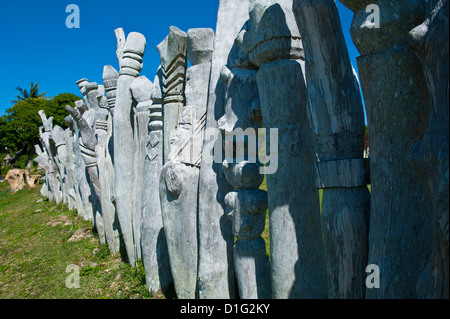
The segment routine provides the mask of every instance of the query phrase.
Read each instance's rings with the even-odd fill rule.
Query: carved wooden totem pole
[[[210,29],[190,29],[187,34],[188,38],[187,54],[192,65],[187,71],[185,89],[186,104],[183,108],[177,128],[172,136],[168,158],[169,162],[165,164],[161,172],[160,193],[163,222],[167,240],[171,267],[177,295],[179,299],[192,299],[196,297],[198,257],[197,227],[198,221],[197,217],[198,205],[198,189],[199,173],[202,156],[203,139],[206,117],[206,109],[214,36],[214,31]]]
[[[92,190],[88,178],[86,170],[86,165],[84,159],[82,158],[79,140],[80,136],[80,132],[77,124],[73,117],[70,115],[65,118],[65,120],[69,127],[70,133],[68,137],[68,144],[72,148],[73,156],[74,193],[76,194],[78,214],[86,220],[93,220],[93,210],[92,203],[90,200]]]
[[[120,66],[120,74],[117,83],[117,93],[113,124],[114,148],[115,193],[116,209],[129,262],[134,268],[136,259],[136,252],[134,240],[133,225],[133,218],[136,207],[134,198],[135,146],[133,142],[134,132],[133,133],[132,112],[133,100],[130,91],[130,87],[133,82],[138,76],[143,67],[142,60],[145,51],[146,43],[145,37],[141,33],[131,32],[126,40],[122,29],[117,29],[116,34],[118,41],[118,49],[117,54]]]
[[[157,46],[160,56],[163,75],[163,84],[164,114],[164,132],[163,136],[164,142],[164,163],[168,162],[168,156],[170,147],[171,135],[177,126],[185,101],[184,91],[185,85],[185,80],[187,64],[187,34],[172,25],[169,31],[169,35]]]
[[[53,117],[47,118],[47,117],[42,109],[39,114],[43,123],[43,128],[44,129],[40,128],[40,139],[43,149],[43,153],[46,153],[48,160],[50,164],[51,168],[48,175],[48,183],[49,189],[56,203],[58,204],[62,202],[62,196],[61,187],[60,183],[58,179],[58,175],[59,171],[56,163],[54,157],[55,156],[54,151],[51,146],[51,134],[53,127]]]
[[[265,242],[261,236],[265,228],[265,220],[267,209],[267,192],[259,189],[264,179],[264,174],[260,172],[261,164],[256,162],[257,130],[262,127],[262,120],[256,76],[257,72],[256,67],[252,65],[241,49],[235,45],[231,51],[227,65],[221,70],[221,79],[226,85],[226,94],[225,115],[218,120],[219,128],[225,137],[225,159],[223,163],[224,176],[231,186],[233,190],[226,195],[225,200],[228,215],[232,222],[232,228],[236,241],[234,247],[234,262],[240,298],[245,299],[270,299],[272,295],[271,290],[270,265],[266,250]],[[244,141],[244,135],[248,137],[248,145]],[[235,151],[227,152],[227,148]]]
[[[114,203],[114,173],[113,158],[114,154],[113,147],[113,116],[117,86],[117,81],[120,74],[111,66],[105,66],[103,73],[103,80],[107,97],[101,96],[99,102],[102,116],[107,116],[102,119],[97,118],[96,125],[96,132],[98,143],[96,151],[97,155],[100,181],[102,188],[102,213],[104,217],[112,226],[113,238],[110,244],[110,249],[112,254],[119,252],[121,243],[120,227]]]
[[[364,299],[368,248],[369,217],[370,209],[370,195],[367,185],[370,177],[369,164],[363,157],[365,129],[364,112],[358,83],[354,76],[343,33],[337,8],[334,0],[294,0],[294,9],[305,51],[306,77],[309,118],[316,140],[319,161],[317,165],[318,179],[318,188],[323,188],[322,220],[327,266],[329,298],[346,299],[351,298]]]
[[[271,249],[271,272],[273,297],[278,299],[327,298],[327,289],[325,259],[321,227],[318,190],[312,182],[315,177],[313,146],[313,136],[307,117],[306,89],[303,71],[304,52],[301,39],[292,9],[292,0],[274,1],[261,0],[253,1],[249,10],[250,20],[237,39],[238,44],[249,57],[251,62],[259,68],[257,80],[265,129],[279,129],[278,170],[266,171],[267,177]],[[277,152],[275,145],[268,145],[267,149],[271,152]]]
[[[134,242],[137,258],[142,259],[141,250],[141,225],[142,207],[141,202],[142,198],[144,177],[143,175],[147,136],[148,136],[149,112],[149,108],[152,104],[151,97],[153,85],[144,75],[134,80],[130,88],[133,99],[137,106],[133,108],[134,114],[134,135],[135,153],[134,158],[135,162],[134,181],[134,188],[135,192],[134,196],[135,204],[135,209],[133,217],[133,224]]]
[[[410,33],[410,41],[413,49],[421,61],[427,83],[430,96],[430,119],[428,130],[422,139],[412,147],[411,154],[413,165],[420,177],[425,183],[432,199],[433,242],[434,248],[423,279],[417,285],[418,295],[430,298],[449,298],[449,63],[448,59],[449,53],[449,1],[429,0],[427,6],[427,14],[425,22],[413,29]],[[422,291],[431,291],[430,295],[421,295]],[[434,275],[430,278],[430,273]]]
[[[143,173],[143,187],[141,203],[141,247],[142,259],[145,270],[146,284],[150,292],[155,295],[161,291],[165,291],[173,282],[165,233],[163,227],[161,212],[160,194],[159,187],[161,171],[163,166],[163,147],[164,143],[163,138],[163,102],[162,87],[163,73],[161,68],[159,68],[155,77],[151,94],[152,103],[149,109],[149,122]]]
[[[85,163],[91,185],[93,190],[91,198],[93,209],[93,218],[94,226],[97,230],[102,244],[110,243],[113,237],[112,232],[112,224],[105,223],[102,213],[101,202],[102,204],[101,188],[98,165],[97,164],[97,156],[96,151],[97,141],[94,130],[95,119],[96,111],[92,104],[88,107],[83,100],[75,102],[76,107],[75,109],[70,106],[66,106],[66,109],[73,118],[79,127],[80,135],[79,143],[81,151],[81,155]],[[89,87],[86,91],[86,100],[88,101],[87,95],[93,95],[97,96],[100,93],[97,89],[98,87],[96,83],[89,83]]]
[[[227,60],[235,39],[248,17],[248,10],[249,0],[220,0],[218,16],[212,61],[207,108],[207,114],[205,136],[200,174],[199,189],[199,210],[198,214],[199,250],[198,285],[200,299],[226,299],[235,298],[235,275],[233,259],[233,245],[234,241],[231,222],[226,216],[225,196],[232,190],[231,185],[226,180],[222,171],[222,158],[218,161],[212,160],[213,149],[222,149],[222,138],[218,129],[218,121],[225,112],[225,102],[226,84],[220,80],[221,69],[227,64]]]
[[[408,45],[408,34],[411,29],[421,23],[424,17],[424,0],[401,0],[397,1],[379,0],[374,2],[341,0],[342,3],[355,12],[351,29],[352,38],[361,55],[357,60],[363,94],[366,105],[370,145],[371,203],[368,264],[376,264],[382,273],[380,277],[380,289],[367,289],[365,298],[417,298],[416,283],[425,266],[431,247],[431,221],[426,214],[431,204],[428,195],[417,174],[407,160],[407,155],[412,145],[422,137],[426,130],[429,120],[427,104],[428,96],[424,77],[420,62]],[[369,4],[375,5],[377,9],[373,15],[368,8]]]
[[[57,159],[57,163],[58,167],[60,184],[61,186],[62,202],[68,206],[68,198],[69,188],[67,171],[68,163],[68,156],[65,137],[65,131],[59,126],[57,125],[53,127],[51,134],[51,139],[52,139],[55,151],[55,155]]]

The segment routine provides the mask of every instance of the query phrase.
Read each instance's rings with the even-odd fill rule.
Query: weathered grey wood
[[[208,88],[211,66],[211,55],[214,39],[214,33],[212,29],[190,29],[187,34],[188,38],[188,59],[191,59],[192,66],[187,70],[185,88],[186,106],[184,106],[176,129],[172,134],[168,160],[161,172],[160,191],[163,222],[167,240],[171,267],[177,296],[181,299],[191,299],[197,296],[198,241],[197,237],[198,189],[200,163],[202,158],[202,151],[206,114]]]
[[[134,267],[136,259],[133,230],[132,215],[135,209],[135,204],[134,197],[129,195],[134,193],[134,173],[135,165],[134,161],[135,147],[133,141],[132,107],[133,101],[129,90],[132,83],[138,76],[143,66],[141,61],[145,51],[146,41],[144,35],[133,32],[128,35],[127,41],[123,47],[123,56],[118,55],[120,66],[121,64],[120,73],[117,84],[117,93],[113,127],[114,131],[114,159],[115,181],[115,192],[116,208],[128,257],[128,262]],[[119,52],[122,52],[120,45],[123,39],[119,36]]]
[[[233,219],[233,231],[236,238],[236,242],[234,248],[234,259],[237,279],[238,283],[240,298],[245,299],[269,299],[272,297],[269,259],[266,253],[266,245],[261,235],[265,227],[265,220],[267,208],[267,192],[254,188],[252,189],[241,189],[227,194],[226,199],[229,217]]]
[[[426,185],[431,195],[433,206],[433,250],[423,278],[417,284],[417,295],[429,298],[449,298],[449,64],[448,60],[449,52],[449,0],[432,0],[428,1],[426,21],[410,31],[410,42],[413,49],[421,61],[427,83],[430,96],[430,122],[427,131],[422,139],[411,148],[411,157],[414,168]],[[434,274],[430,279],[429,273]]]
[[[222,164],[213,162],[210,157],[216,143],[222,144],[222,139],[216,134],[210,135],[217,132],[217,122],[224,113],[226,86],[220,79],[220,71],[226,63],[235,39],[248,17],[248,10],[249,0],[220,0],[219,7],[213,53],[209,88],[205,137],[202,162],[200,171],[198,224],[199,238],[199,261],[198,276],[199,298],[204,299],[229,299],[235,297],[235,278],[233,258],[233,237],[230,220],[225,215],[225,195],[232,190],[222,173]]]
[[[137,103],[133,109],[134,113],[134,135],[135,153],[134,158],[135,162],[134,175],[134,190],[135,210],[133,213],[133,224],[134,242],[137,258],[142,260],[140,239],[141,217],[142,213],[141,204],[143,188],[143,178],[144,162],[146,149],[146,145],[148,133],[149,115],[149,108],[152,104],[151,97],[153,86],[152,82],[144,76],[142,76],[135,79],[131,85],[130,89],[133,99]]]
[[[94,227],[97,229],[101,243],[105,245],[108,237],[108,242],[111,242],[113,237],[112,224],[106,222],[106,230],[105,227],[105,222],[103,218],[101,206],[102,201],[101,197],[102,193],[97,162],[97,155],[95,150],[97,145],[97,141],[94,130],[94,121],[90,121],[87,117],[91,114],[95,115],[95,109],[92,108],[82,114],[78,110],[84,107],[84,101],[76,101],[76,110],[70,106],[66,106],[66,109],[76,122],[80,130],[80,138],[79,143],[82,157],[85,163],[93,193],[92,194],[91,199],[93,210],[93,217]],[[98,90],[91,90],[90,94],[98,94]]]
[[[318,191],[313,183],[314,177],[314,161],[312,141],[312,134],[310,130],[306,112],[306,89],[300,62],[293,60],[279,60],[265,64],[260,68],[257,77],[265,128],[278,128],[279,132],[278,169],[274,175],[267,175],[267,183],[269,199],[271,254],[271,266],[273,297],[279,299],[294,298],[327,298],[327,291],[324,250],[321,230]]]
[[[169,155],[169,162],[165,164],[161,172],[160,189],[161,210],[163,223],[168,247],[171,268],[178,299],[196,299],[198,257],[197,220],[198,198],[199,164],[201,160],[201,153],[194,154],[194,145],[202,145],[206,106],[202,106],[185,106],[181,115],[178,127],[174,133],[171,142],[171,149]],[[209,77],[208,71],[204,76]]]
[[[96,127],[98,143],[96,151],[97,153],[100,182],[102,186],[102,213],[111,225],[112,223],[113,237],[112,241],[109,245],[111,253],[114,254],[120,251],[121,241],[121,234],[120,227],[114,203],[114,173],[113,158],[114,154],[113,149],[113,112],[115,105],[117,82],[119,74],[112,66],[104,66],[103,79],[106,94],[106,98],[102,97],[99,103],[100,107],[105,109],[106,113],[106,119],[96,121]]]
[[[161,60],[161,65],[163,72],[163,84],[162,82],[164,105],[164,132],[163,136],[164,140],[164,163],[168,162],[168,154],[170,147],[171,134],[176,128],[185,100],[184,92],[187,63],[187,34],[176,27],[172,26],[169,31],[169,35],[157,47]]]
[[[176,292],[178,299],[196,299],[196,293],[198,252],[197,233],[197,213],[198,167],[186,165],[176,161],[169,161],[163,168],[161,174],[160,190],[162,214],[165,234],[167,239],[170,261]]]
[[[357,61],[367,113],[369,133],[372,194],[370,222],[368,264],[376,264],[381,272],[379,289],[367,289],[365,298],[417,298],[416,283],[424,267],[431,248],[430,237],[431,226],[428,212],[431,204],[425,189],[412,167],[405,160],[411,146],[423,136],[428,123],[426,85],[419,61],[408,45],[408,32],[423,20],[424,10],[424,0],[403,0],[399,1],[379,0],[372,3],[378,6],[380,15],[380,28],[374,28],[373,24],[368,22],[370,12],[366,12],[365,0],[357,3],[353,0],[351,5],[355,12],[351,30],[353,41],[361,54]]]
[[[57,125],[52,128],[51,136],[56,150],[56,156],[58,160],[58,169],[60,177],[62,196],[63,203],[67,205],[68,203],[68,192],[69,192],[67,180],[67,172],[66,168],[68,165],[68,156],[65,138],[65,131],[59,126]]]
[[[62,199],[62,193],[60,189],[60,184],[58,180],[58,168],[55,162],[54,157],[53,150],[51,146],[51,132],[53,128],[53,117],[47,118],[44,111],[40,109],[39,114],[43,123],[43,129],[40,129],[40,139],[43,149],[43,153],[47,153],[47,159],[51,166],[51,170],[49,171],[48,182],[49,189],[52,194],[53,198],[57,204],[61,203]]]
[[[250,19],[248,24],[244,30],[240,33],[237,41],[241,47],[248,55],[252,63],[259,67],[269,61],[285,59],[295,59],[304,58],[303,46],[301,38],[292,9],[293,4],[292,0],[252,0],[250,6],[249,11]]]
[[[66,124],[67,122],[72,133],[70,137],[70,143],[73,150],[74,162],[74,190],[75,194],[78,194],[77,207],[78,214],[86,220],[93,220],[93,209],[92,204],[89,199],[91,195],[91,189],[89,185],[85,162],[81,155],[81,150],[79,140],[79,129],[77,124],[71,115],[65,118]]]
[[[265,129],[277,128],[279,133],[277,171],[267,176],[270,228],[271,252],[271,270],[273,297],[278,299],[297,298],[327,298],[327,288],[324,249],[321,229],[318,190],[313,183],[314,172],[313,136],[307,119],[306,88],[303,73],[303,64],[304,54],[301,39],[292,9],[293,0],[269,1],[254,1],[249,9],[250,19],[246,27],[239,35],[237,43],[250,58],[251,62],[260,67],[257,76],[257,80]],[[275,152],[277,147],[268,145],[266,149]]]
[[[79,192],[75,192],[76,183],[75,174],[76,169],[75,166],[75,156],[73,148],[73,142],[72,129],[70,124],[68,123],[69,127],[64,131],[66,148],[67,152],[67,166],[66,168],[67,172],[68,194],[68,206],[70,210],[75,210],[81,202],[81,197]],[[68,118],[72,118],[69,116],[65,118],[66,124]]]
[[[185,106],[181,115],[178,127],[172,136],[169,155],[169,162],[165,164],[161,172],[160,188],[161,208],[162,217],[168,248],[171,268],[178,299],[196,299],[198,254],[197,225],[199,165],[202,155],[193,153],[194,145],[202,144],[205,118],[206,105],[197,107],[192,106]],[[208,71],[204,76],[209,77]]]
[[[166,238],[162,223],[160,196],[159,186],[160,180],[160,176],[163,165],[163,116],[162,79],[163,75],[161,67],[159,68],[154,80],[151,98],[153,103],[150,107],[148,134],[146,142],[146,151],[144,163],[143,178],[143,188],[141,204],[141,249],[142,259],[145,270],[146,284],[150,292],[155,295],[162,291],[165,292],[173,283],[173,279],[171,271]]]
[[[333,160],[323,161],[316,162],[317,178],[316,183],[318,187],[323,189],[340,188],[342,187],[347,188],[352,188],[370,184],[370,162],[368,158],[356,158],[352,159]]]
[[[89,178],[89,182],[92,190],[90,200],[92,202],[94,221],[94,226],[97,230],[102,244],[108,243],[112,245],[113,241],[113,229],[112,220],[104,219],[102,208],[102,186],[100,180],[97,155],[97,151],[98,142],[95,130],[96,121],[102,119],[107,115],[107,111],[100,108],[98,97],[104,95],[104,87],[94,82],[90,82],[86,79],[81,79],[77,83],[84,100],[75,102],[77,110],[65,107],[72,116],[76,122],[79,129],[80,137],[79,142],[82,157],[85,163]]]
[[[370,183],[370,179],[368,162],[363,159],[365,126],[364,113],[359,86],[355,78],[346,45],[336,4],[333,0],[294,0],[294,10],[305,50],[306,76],[308,104],[308,113],[311,127],[314,132],[316,149],[319,161],[317,165],[319,182],[317,187],[323,189],[322,213],[322,223],[327,264],[328,286],[328,297],[340,299],[345,298],[364,298],[368,249],[370,194],[366,185]]]
[[[265,243],[261,236],[265,228],[265,219],[267,208],[267,192],[258,190],[265,176],[260,173],[260,165],[256,161],[255,156],[251,156],[249,148],[252,147],[256,148],[257,142],[253,145],[244,145],[236,144],[244,141],[243,137],[235,130],[242,130],[253,129],[254,138],[256,142],[256,130],[262,126],[262,119],[253,117],[254,112],[260,112],[259,103],[259,94],[256,79],[257,70],[250,62],[241,49],[234,45],[229,55],[227,65],[222,68],[221,79],[226,86],[225,113],[218,121],[219,128],[225,137],[224,145],[233,149],[243,149],[243,158],[236,158],[237,154],[229,154],[232,156],[223,160],[223,172],[226,179],[234,191],[228,193],[225,198],[227,216],[232,220],[232,228],[236,241],[234,245],[234,263],[240,298],[245,299],[268,299],[272,297],[269,260],[266,254]]]
[[[38,165],[41,168],[45,171],[45,182],[43,187],[41,191],[41,195],[49,199],[49,200],[53,200],[53,196],[50,185],[51,185],[51,181],[54,177],[54,173],[53,168],[46,152],[42,150],[40,145],[35,145],[35,149],[37,156],[34,160]]]

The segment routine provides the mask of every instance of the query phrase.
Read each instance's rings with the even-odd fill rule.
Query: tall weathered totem
[[[97,152],[98,142],[96,132],[96,122],[107,117],[107,111],[102,109],[99,104],[99,97],[103,96],[105,92],[104,87],[94,82],[90,82],[86,79],[81,79],[77,83],[83,96],[83,101],[75,101],[76,109],[72,109],[70,106],[66,106],[66,110],[71,114],[78,126],[80,136],[79,143],[81,154],[86,166],[92,191],[91,201],[94,215],[94,225],[98,230],[101,242],[112,245],[114,236],[113,233],[113,221],[104,218],[102,208],[102,187],[100,177],[100,169],[98,163]]]
[[[427,83],[430,96],[430,119],[428,130],[422,139],[412,147],[411,154],[413,165],[431,195],[433,211],[432,217],[433,223],[433,250],[423,278],[417,284],[418,296],[433,298],[449,298],[449,63],[448,59],[449,53],[449,1],[430,0],[427,5],[427,13],[426,20],[410,32],[410,42],[413,49],[421,61]],[[422,295],[423,291],[432,291],[427,295]],[[434,274],[431,278],[430,273]]]
[[[173,26],[169,29],[169,35],[157,47],[160,56],[163,75],[163,84],[162,82],[164,105],[164,135],[163,133],[164,144],[163,153],[164,163],[169,162],[168,158],[170,146],[171,135],[177,126],[185,101],[184,91],[185,85],[187,62],[187,34]]]
[[[163,223],[168,245],[171,267],[177,296],[181,299],[192,299],[196,298],[198,253],[197,231],[198,189],[199,173],[202,156],[203,137],[206,119],[206,109],[214,36],[214,31],[210,29],[190,29],[187,34],[188,38],[187,54],[192,65],[187,71],[185,89],[186,104],[183,108],[177,128],[172,136],[168,158],[169,162],[165,164],[161,172],[160,193]]]
[[[68,156],[65,137],[65,131],[59,126],[57,125],[52,128],[51,137],[55,150],[55,155],[57,159],[57,162],[59,174],[59,179],[61,186],[62,202],[67,205],[68,203],[68,199],[69,187],[67,175],[68,160]]]
[[[318,190],[312,182],[315,178],[314,170],[313,136],[307,117],[307,93],[303,72],[304,53],[301,39],[292,9],[292,0],[273,1],[269,0],[252,1],[249,11],[250,18],[247,25],[236,40],[238,44],[249,57],[251,62],[259,68],[257,79],[264,125],[265,129],[279,129],[277,171],[266,172],[267,176],[271,250],[271,270],[273,297],[278,299],[321,298],[327,298],[327,288],[324,249],[321,227]],[[273,152],[277,152],[275,145],[268,145],[267,149]]]
[[[411,29],[422,22],[425,13],[424,0],[401,0],[397,1],[381,0],[371,2],[342,0],[340,1],[355,13],[351,29],[353,41],[361,55],[357,60],[363,94],[367,111],[370,148],[371,200],[368,264],[376,264],[380,270],[380,289],[367,289],[365,298],[417,298],[416,283],[428,259],[431,246],[431,221],[427,213],[431,204],[425,188],[411,165],[405,161],[412,145],[422,137],[426,130],[429,120],[426,84],[420,62],[408,45],[408,34]]]
[[[60,182],[58,181],[58,177],[59,171],[56,163],[54,157],[55,156],[54,151],[51,146],[51,134],[53,127],[53,117],[48,118],[43,110],[39,110],[39,114],[43,123],[43,127],[40,130],[40,141],[42,145],[43,149],[43,154],[47,154],[47,158],[50,164],[51,168],[48,172],[48,178],[47,178],[49,190],[53,196],[53,198],[56,202],[58,204],[62,202],[62,195]],[[42,156],[45,158],[45,155]]]
[[[225,159],[223,163],[223,174],[233,190],[226,195],[225,200],[228,216],[232,222],[232,228],[236,241],[234,245],[234,263],[240,298],[245,299],[271,299],[271,284],[269,260],[267,255],[265,242],[261,236],[265,228],[265,220],[267,209],[267,192],[259,189],[264,179],[264,175],[260,171],[262,164],[257,162],[257,141],[258,129],[262,127],[262,120],[256,76],[257,72],[256,67],[252,65],[240,48],[234,45],[229,57],[227,65],[222,68],[221,79],[226,84],[225,114],[218,122],[219,128],[225,137]],[[244,142],[247,135],[248,143]]]
[[[364,111],[358,82],[355,78],[346,45],[336,4],[333,0],[294,0],[294,9],[305,52],[306,76],[309,121],[315,136],[315,143],[319,161],[317,163],[318,183],[317,188],[323,188],[322,221],[327,267],[329,298],[364,298],[368,249],[369,216],[370,212],[370,193],[367,187],[370,178],[369,163],[363,158],[365,131]]]
[[[133,118],[133,101],[130,91],[130,87],[133,82],[138,76],[143,67],[142,59],[145,51],[146,43],[145,37],[141,33],[131,32],[126,40],[122,29],[117,29],[116,33],[118,41],[118,49],[117,54],[120,66],[120,71],[117,83],[117,93],[113,124],[115,187],[115,191],[116,209],[128,258],[128,262],[134,267],[136,259],[136,254],[133,229],[133,217],[135,213],[134,187],[135,171],[135,146],[133,142],[134,133],[132,120]]]
[[[41,168],[45,171],[45,175],[44,184],[41,190],[41,195],[49,199],[49,200],[53,200],[53,194],[51,190],[50,183],[53,178],[54,172],[53,168],[49,159],[48,155],[45,151],[45,149],[43,150],[40,145],[35,145],[35,151],[37,155],[37,156],[34,160],[38,165]]]
[[[102,186],[102,213],[105,219],[112,224],[113,230],[113,239],[110,245],[111,254],[114,254],[120,250],[120,227],[114,204],[114,173],[113,158],[114,154],[113,145],[113,114],[114,110],[117,85],[119,74],[112,66],[105,66],[103,72],[103,80],[105,88],[106,97],[100,97],[99,105],[102,110],[100,113],[107,117],[102,119],[97,118],[96,125],[96,133],[98,141],[96,152],[97,153],[100,182]]]
[[[73,123],[73,120],[71,116],[67,116],[65,119],[66,123],[68,119],[70,119],[68,125],[69,126],[64,132],[64,136],[66,147],[67,156],[66,163],[67,180],[68,188],[68,206],[70,210],[74,210],[80,208],[80,213],[82,208],[82,203],[80,193],[74,190],[78,187],[78,185],[75,177],[76,173],[75,160],[75,156],[73,146],[73,124],[71,124],[70,121]]]
[[[163,119],[163,96],[162,87],[163,73],[161,68],[159,68],[155,77],[151,94],[152,103],[150,107],[149,117],[148,134],[146,142],[146,149],[143,174],[143,187],[141,205],[141,247],[142,259],[145,270],[146,284],[150,292],[155,295],[161,291],[165,291],[173,283],[166,239],[162,221],[159,186],[161,170],[163,166]]]
[[[147,77],[142,76],[135,79],[131,85],[130,88],[133,99],[137,105],[133,108],[134,114],[134,135],[135,153],[134,158],[135,162],[134,175],[134,190],[135,209],[133,217],[133,224],[134,242],[137,258],[141,259],[141,219],[142,213],[141,204],[143,189],[144,174],[143,176],[145,154],[146,150],[146,143],[148,134],[149,114],[149,108],[152,104],[151,97],[153,85]]]
[[[226,85],[220,79],[220,70],[227,64],[227,60],[235,39],[248,17],[248,10],[249,0],[220,0],[211,70],[207,108],[205,139],[203,147],[203,154],[200,172],[199,191],[199,210],[198,214],[199,250],[198,280],[199,298],[204,299],[227,299],[235,297],[235,276],[233,258],[233,246],[234,240],[232,232],[231,222],[226,216],[225,197],[232,189],[222,173],[222,161],[212,161],[213,148],[222,149],[222,140],[218,128],[218,120],[225,112],[225,99]]]
[[[83,100],[75,102],[76,109],[66,105],[66,109],[78,125],[80,134],[79,143],[81,151],[81,155],[86,165],[86,169],[89,175],[89,179],[92,190],[91,200],[93,209],[93,220],[94,226],[97,230],[102,244],[110,243],[113,237],[112,232],[112,224],[106,223],[103,218],[101,205],[102,201],[101,196],[101,187],[97,162],[97,156],[96,151],[97,141],[94,130],[96,111],[95,107],[90,101],[88,107]],[[81,87],[87,101],[91,100],[93,103],[93,95],[97,96],[100,92],[96,83],[89,83],[86,80]]]
[[[73,152],[74,182],[74,193],[77,194],[77,208],[78,214],[86,220],[93,220],[93,205],[90,199],[92,191],[88,179],[85,162],[81,154],[81,150],[79,141],[80,135],[79,129],[77,124],[73,117],[69,115],[65,119],[70,131],[68,137],[68,145],[70,144]]]

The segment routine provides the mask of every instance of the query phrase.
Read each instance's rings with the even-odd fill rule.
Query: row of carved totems
[[[116,30],[120,71],[106,65],[103,75],[104,86],[83,79],[77,82],[84,98],[73,108],[67,106],[69,130],[63,131],[42,113],[41,148],[37,145],[38,163],[47,172],[42,194],[59,202],[63,201],[86,218],[92,219],[102,242],[108,244],[112,253],[122,252],[131,264],[140,258],[145,266],[147,286],[153,294],[174,284],[178,298],[448,298],[448,177],[448,0],[376,1],[381,16],[379,29],[370,24],[366,10],[369,1],[345,0],[340,1],[355,13],[351,31],[354,42],[361,54],[358,61],[368,120],[371,148],[370,162],[363,158],[364,132],[364,114],[360,91],[349,58],[336,5],[333,0],[220,0],[216,35],[211,29],[191,29],[186,33],[172,26],[167,38],[157,47],[162,61],[153,83],[140,74],[146,43],[144,35]],[[276,155],[277,172],[267,175],[268,193],[259,189],[264,176],[260,174],[261,165],[250,158],[237,159],[238,153],[226,154],[223,163],[211,162],[212,147],[232,144],[234,139],[222,138],[237,129],[263,128],[278,128],[278,150],[267,143],[267,150]],[[366,266],[376,264],[381,272],[379,289],[366,289]],[[270,229],[270,262],[262,238],[268,208]],[[318,189],[323,189],[322,213],[320,209]]]

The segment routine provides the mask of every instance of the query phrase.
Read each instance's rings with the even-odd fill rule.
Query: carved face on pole
[[[184,154],[184,149],[189,148],[188,142],[189,143],[191,139],[192,116],[191,113],[193,109],[189,107],[185,107],[180,117],[180,122],[179,120],[178,128],[174,131],[172,135],[170,144],[171,148],[169,155],[169,160],[174,161],[174,160],[183,162],[184,160],[183,152]]]

